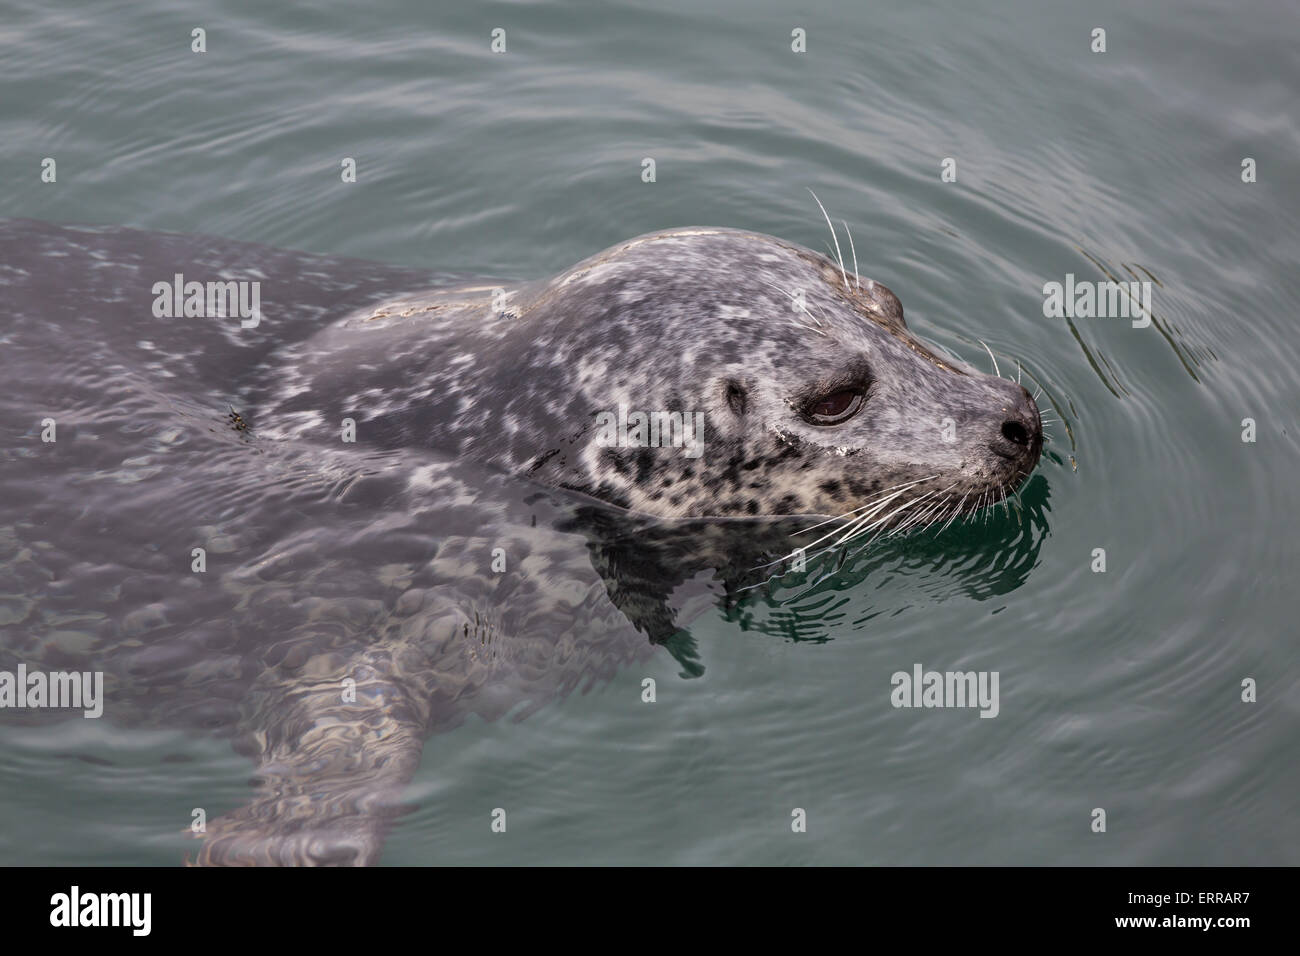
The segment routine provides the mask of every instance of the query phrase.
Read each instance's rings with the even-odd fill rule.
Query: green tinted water
[[[518,722],[474,723],[431,740],[410,796],[417,806],[390,838],[385,863],[1300,863],[1300,664],[1295,627],[1298,518],[1295,503],[1300,156],[1296,6],[1280,2],[1035,3],[781,4],[772,2],[296,5],[98,2],[52,6],[21,0],[0,22],[0,215],[202,233],[456,272],[527,278],[549,275],[617,241],[661,227],[701,224],[755,229],[821,249],[830,237],[807,188],[852,228],[861,270],[901,296],[912,329],[973,362],[1020,370],[1052,424],[1047,452],[1031,487],[1047,525],[1024,538],[1007,514],[961,532],[960,557],[945,561],[946,538],[890,545],[866,572],[810,595],[783,594],[694,624],[704,675],[684,680],[671,656]],[[0,861],[173,863],[191,846],[179,835],[196,805],[215,815],[244,802],[250,765],[213,740],[78,721],[50,729],[5,729],[0,761]],[[1043,316],[1044,283],[1107,278],[1153,278],[1153,323]],[[894,709],[889,675],[925,668],[1000,672],[1000,711]],[[508,834],[489,832],[492,808],[509,809]],[[57,159],[57,184],[40,182],[41,158]],[[658,703],[639,700],[645,676],[658,680]],[[207,29],[207,53],[190,52],[192,28]],[[1107,53],[1090,52],[1092,28],[1106,28]],[[790,832],[794,807],[808,811],[807,834]],[[358,182],[340,182],[343,158],[356,159]],[[1107,810],[1107,833],[1091,832],[1093,808]],[[1241,701],[1243,679],[1258,682],[1258,703]],[[792,29],[807,30],[807,52],[791,51]],[[1242,182],[1244,157],[1256,160],[1258,182]],[[506,53],[489,50],[496,27],[506,30]],[[656,160],[656,182],[642,182],[643,158]],[[940,180],[946,158],[956,160],[956,182]],[[1256,442],[1242,442],[1244,418],[1256,422]]]

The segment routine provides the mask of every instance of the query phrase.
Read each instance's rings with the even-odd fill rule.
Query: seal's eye
[[[841,389],[814,400],[805,411],[807,419],[813,424],[826,426],[840,424],[853,416],[862,407],[864,394],[859,389]]]

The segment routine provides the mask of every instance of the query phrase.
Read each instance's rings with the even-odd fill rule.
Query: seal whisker
[[[867,525],[874,525],[877,520],[887,520],[887,516],[881,519],[876,519],[876,515],[892,501],[900,495],[900,491],[879,502],[875,503],[867,513],[853,518],[844,526],[828,533],[810,544],[809,547],[814,547],[821,542],[836,535],[842,535],[841,539],[827,547],[834,548],[849,540]]]
[[[828,518],[809,527],[793,532],[793,534],[801,534],[815,529],[831,522],[846,519],[850,516],[871,506],[873,502],[879,500],[879,497],[932,479],[938,475],[932,475],[924,478],[891,486],[877,493],[864,505],[838,516]]]
[[[805,315],[806,315],[815,322],[817,322],[818,328],[813,330],[817,332],[825,337],[825,333],[822,329],[822,322],[808,311],[806,306],[801,305],[801,309]]]
[[[835,244],[836,255],[838,260],[845,289],[848,289],[843,260],[837,236],[830,219],[819,199],[809,187],[808,190],[821,209],[831,231]]]
[[[893,511],[874,522],[868,527],[861,529],[857,536],[861,536],[875,529],[879,529],[870,539],[854,550],[854,554],[860,553],[867,548],[885,532],[888,522],[902,514],[915,505],[919,499],[915,499],[901,505]]]
[[[955,361],[960,363],[965,361],[952,349],[948,346],[938,342],[932,342],[933,345],[941,349],[950,357]]]
[[[955,483],[942,491],[935,491],[906,503],[881,520],[882,528],[877,534],[854,551],[855,554],[860,553],[871,545],[882,533],[887,538],[895,536],[916,521],[918,517],[922,518],[934,510],[934,506],[923,512],[917,512],[900,524],[891,529],[884,528],[882,524],[904,513],[909,509],[918,505],[931,495],[937,493],[941,495],[955,486]],[[945,499],[940,499],[936,504],[943,504]]]
[[[881,525],[897,514],[901,511],[906,509],[909,505],[905,504],[886,515],[876,520],[871,522],[869,526],[855,530],[853,534],[865,533]],[[812,560],[820,557],[825,554],[832,552],[840,545],[840,542],[836,542],[808,556]]]
[[[858,531],[862,523],[870,521],[877,512],[909,487],[929,479],[925,478],[888,489],[881,494],[893,491],[883,500],[877,500],[840,516],[829,518],[806,529],[801,529],[792,534],[799,534],[835,521],[848,520],[848,527],[852,528],[847,537],[808,557],[814,558],[837,547]],[[831,531],[805,546],[805,551],[814,548],[823,541],[844,531],[844,526]],[[752,570],[759,570],[784,562],[790,555],[785,555],[772,561],[757,566]],[[847,517],[867,508],[873,509],[867,514],[851,519]]]
[[[922,523],[928,526],[936,523],[943,518],[948,502],[947,498],[941,498],[935,502],[931,508],[924,514],[918,523]],[[937,517],[931,517],[937,514]]]
[[[931,506],[922,511],[916,512],[902,524],[891,531],[891,536],[896,534],[913,525],[922,523],[926,517],[939,507],[946,504],[946,500],[941,497],[932,502]],[[956,486],[955,482],[947,488],[937,492],[929,493],[942,495]]]
[[[994,374],[1001,378],[1000,372],[996,358],[989,347],[981,340],[979,340],[981,345],[985,348],[993,362],[994,368]]]
[[[822,324],[821,320],[808,311],[806,305],[799,303],[797,297],[788,291],[767,280],[761,279],[759,280],[774,290],[786,295],[794,303],[800,305],[800,310],[816,323],[820,327],[812,330],[824,335],[825,333],[821,331]],[[791,320],[801,327],[809,328],[795,320]]]
[[[956,508],[953,501],[950,497],[944,499],[943,507],[939,514],[932,523],[940,525],[939,529],[940,533],[946,525],[946,524],[956,513]]]
[[[918,525],[923,524],[927,516],[944,502],[937,501],[932,503],[928,508],[914,512],[908,519],[890,531],[888,536],[892,537],[901,533],[914,525]]]
[[[912,524],[924,512],[919,506],[924,502],[925,498],[923,497],[910,502],[907,509],[900,509],[900,514],[904,511],[912,508],[916,509],[904,520],[885,530],[885,537],[893,537],[900,533]]]
[[[899,525],[895,524],[891,527],[890,523],[901,517],[913,508],[917,508],[926,496],[919,498],[913,499],[902,504],[878,523],[880,529],[879,534],[890,537],[897,532]]]
[[[901,505],[893,511],[876,521],[869,527],[855,530],[835,545],[837,546],[863,534],[875,527],[880,527],[883,534],[886,530],[889,522],[913,508],[932,496],[941,492],[936,489],[918,498],[913,499]],[[900,531],[902,526],[897,526],[892,530],[888,531],[887,538]],[[903,526],[910,522],[910,518]],[[876,540],[873,536],[872,541]]]
[[[962,507],[969,494],[967,492],[956,505],[952,515],[940,529],[940,532],[946,530],[948,526],[962,514]]]
[[[855,290],[860,290],[860,283],[858,271],[858,265],[856,257],[856,252],[853,239],[850,228],[848,226],[847,221],[842,220],[842,224],[844,224],[846,229],[850,243],[855,275]]]
[[[932,492],[904,503],[885,515],[873,521],[869,525],[863,526],[864,522],[870,520],[874,515],[867,515],[855,522],[857,526],[839,541],[824,550],[831,550],[876,528],[882,529],[877,536],[884,531],[889,522],[926,499],[936,492]],[[890,499],[898,496],[894,494]],[[874,541],[875,537],[870,540]]]
[[[853,528],[830,547],[839,547],[864,531],[861,525],[868,521],[875,515],[874,511],[855,520],[854,524],[858,526]],[[921,499],[915,499],[905,503],[893,512],[878,520],[882,522],[887,521],[902,511],[911,506]],[[881,503],[876,510],[883,507],[902,493],[902,489]]]

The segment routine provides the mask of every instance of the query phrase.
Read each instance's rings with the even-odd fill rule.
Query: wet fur
[[[907,332],[897,300],[881,286],[844,275],[828,259],[777,239],[729,230],[682,230],[634,239],[539,283],[506,284],[505,311],[493,311],[494,286],[437,288],[444,277],[215,240],[15,221],[0,223],[1,374],[0,561],[0,666],[105,670],[108,718],[124,723],[196,727],[226,735],[258,765],[252,802],[209,823],[198,863],[375,863],[427,735],[475,715],[519,714],[641,661],[685,623],[674,604],[700,569],[714,569],[729,594],[791,543],[789,528],[774,523],[676,521],[683,516],[846,514],[898,484],[941,475],[894,504],[1002,489],[1024,480],[992,448],[991,430],[1023,398],[1013,385],[939,358]],[[263,324],[254,330],[216,319],[154,319],[148,287],[176,272],[199,278],[263,278]],[[705,456],[690,461],[677,449],[601,449],[591,441],[592,414],[618,406],[706,412]],[[864,411],[844,429],[817,429],[797,417],[799,397],[848,373],[871,377]],[[190,572],[190,548],[208,548],[208,572]],[[343,417],[358,420],[357,444],[338,441]],[[937,441],[943,417],[956,420],[958,444]],[[58,442],[41,443],[39,421],[57,420]],[[809,311],[795,314],[788,295],[803,288]],[[490,570],[497,547],[508,557],[505,574]],[[357,682],[355,703],[340,694],[347,678]]]

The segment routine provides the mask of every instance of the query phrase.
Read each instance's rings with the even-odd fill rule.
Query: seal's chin
[[[990,491],[1008,490],[1013,493],[1028,479],[1040,460],[1043,445],[1041,432],[1034,434],[1021,434],[1010,428],[1013,437],[1003,438],[997,447],[992,447],[984,460],[984,465],[976,476],[976,483],[986,485]]]

